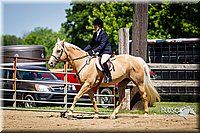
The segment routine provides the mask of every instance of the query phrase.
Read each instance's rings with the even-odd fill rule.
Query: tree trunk
[[[146,3],[136,3],[134,7],[133,20],[132,38],[131,56],[132,55],[142,57],[146,62],[147,56],[147,38],[148,20],[148,4]]]

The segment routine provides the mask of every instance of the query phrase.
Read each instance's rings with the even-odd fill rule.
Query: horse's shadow
[[[94,116],[92,115],[78,114],[79,115],[74,115],[69,118],[67,115],[62,118],[68,118],[66,119],[71,120],[86,119],[94,119]],[[120,114],[116,116],[116,119],[121,118],[139,118],[139,116],[133,115],[120,115]],[[99,119],[111,119],[110,116],[111,115],[99,115]]]

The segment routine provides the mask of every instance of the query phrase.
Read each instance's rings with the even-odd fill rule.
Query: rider
[[[109,42],[107,33],[106,32],[102,30],[103,26],[103,21],[100,19],[98,18],[93,21],[93,24],[95,32],[91,41],[92,42],[83,49],[87,52],[88,52],[89,55],[93,55],[94,53],[100,57],[101,57],[101,64],[103,67],[104,71],[106,75],[106,82],[108,83],[112,81],[112,78],[108,67],[107,62],[110,58],[112,54],[112,51],[111,46]]]

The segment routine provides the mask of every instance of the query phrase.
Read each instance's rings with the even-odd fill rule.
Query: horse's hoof
[[[110,119],[116,119],[116,115],[112,115],[111,114]]]
[[[67,117],[68,120],[72,120],[73,116],[72,114],[68,114]]]
[[[99,117],[98,116],[94,116],[93,119],[99,119]]]
[[[93,119],[99,119],[99,117],[98,113],[95,113]]]
[[[99,116],[94,116],[93,119],[99,119]]]
[[[61,112],[60,117],[63,118],[65,117],[66,112]]]
[[[144,113],[144,117],[148,117],[148,113]]]

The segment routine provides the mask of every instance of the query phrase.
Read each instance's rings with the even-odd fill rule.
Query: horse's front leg
[[[95,100],[93,89],[90,89],[88,92],[89,96],[94,108],[95,116],[94,114],[94,119],[98,119],[99,118],[98,114],[99,114],[98,108]]]
[[[72,114],[74,110],[76,102],[80,99],[83,95],[84,94],[90,89],[90,87],[89,83],[84,83],[78,93],[74,98],[72,105],[70,108],[68,115],[68,116],[72,116]]]

